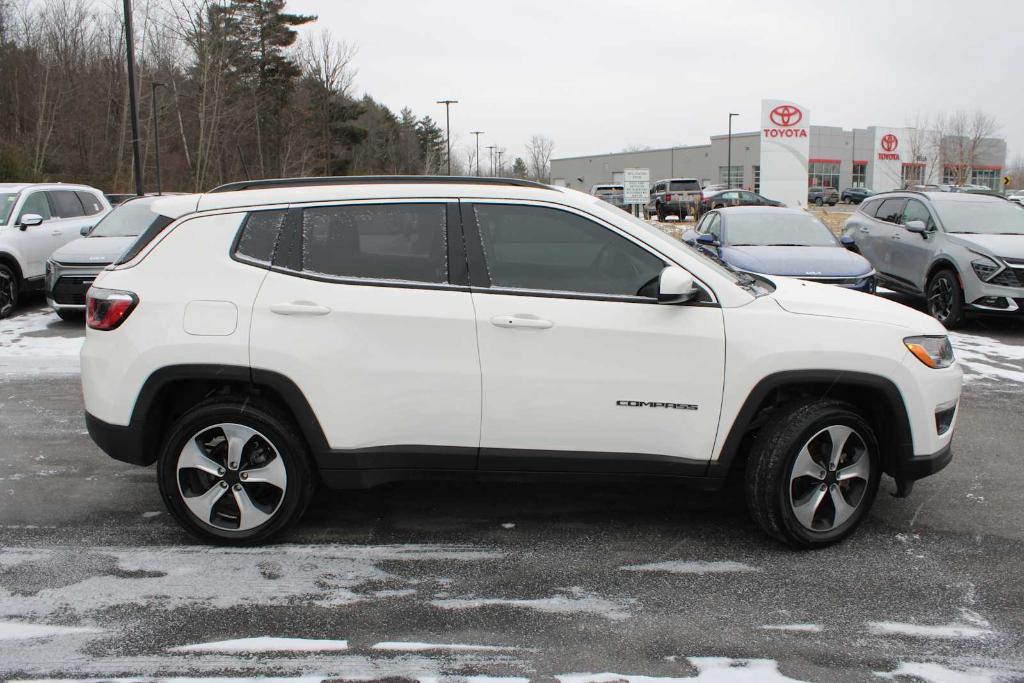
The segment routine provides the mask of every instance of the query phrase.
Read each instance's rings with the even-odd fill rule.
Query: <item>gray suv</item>
[[[997,196],[956,193],[897,191],[871,196],[844,224],[844,235],[852,239],[850,247],[863,255],[876,269],[879,286],[926,298],[928,313],[948,327],[956,327],[971,313],[1021,313],[1024,308],[1024,208]]]
[[[650,198],[646,208],[648,215],[656,215],[659,221],[664,221],[668,215],[676,215],[681,222],[688,215],[696,216],[700,203],[703,198],[702,186],[700,180],[693,178],[675,178],[656,181],[652,186],[650,193]]]

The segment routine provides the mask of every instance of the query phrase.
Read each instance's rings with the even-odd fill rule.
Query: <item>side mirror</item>
[[[719,246],[719,242],[713,235],[706,233],[702,233],[697,236],[696,242],[702,245],[715,247]]]
[[[926,233],[927,229],[926,222],[919,220],[911,220],[904,224],[905,229],[910,232],[920,234]]]
[[[42,216],[35,214],[24,214],[21,218],[19,224],[19,228],[23,231],[30,227],[34,227],[42,224],[43,220]]]
[[[658,304],[676,304],[685,303],[695,298],[699,291],[695,286],[693,277],[689,272],[677,266],[669,266],[662,271],[659,278],[658,299]]]
[[[95,225],[88,226],[83,226],[80,230],[80,235],[84,237],[88,236],[95,229]]]
[[[852,236],[848,235],[843,235],[840,237],[840,241],[843,247],[849,250],[853,250],[855,247],[855,241]]]

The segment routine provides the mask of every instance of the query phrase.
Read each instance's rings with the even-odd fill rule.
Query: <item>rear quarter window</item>
[[[277,210],[261,211],[250,213],[247,217],[239,235],[235,250],[235,254],[243,260],[250,261],[262,265],[269,266],[273,261],[286,215],[286,210]]]
[[[84,215],[95,215],[103,211],[104,207],[99,198],[89,192],[77,191],[76,193],[84,209],[85,213]]]

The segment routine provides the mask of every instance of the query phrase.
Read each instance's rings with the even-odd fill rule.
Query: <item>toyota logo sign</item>
[[[769,114],[769,119],[776,125],[782,127],[789,127],[798,124],[802,119],[802,113],[800,109],[791,105],[780,105],[771,110]]]
[[[894,135],[890,133],[885,135],[881,138],[881,146],[885,152],[893,152],[898,146],[898,138]]]

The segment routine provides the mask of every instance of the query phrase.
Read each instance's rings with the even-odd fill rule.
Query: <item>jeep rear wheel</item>
[[[18,278],[11,268],[5,265],[0,265],[0,319],[10,316],[18,302],[19,290]]]
[[[158,479],[161,493],[170,512],[186,530],[201,539],[227,545],[249,545],[263,542],[299,519],[310,501],[313,485],[305,443],[288,420],[257,404],[213,399],[194,408],[179,419],[171,429],[158,459]]]
[[[852,533],[864,518],[876,495],[881,473],[878,444],[872,428],[851,405],[841,401],[809,399],[792,403],[780,408],[755,439],[745,473],[745,487],[748,507],[755,521],[770,535],[793,546],[807,548],[824,546],[838,541]]]

